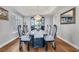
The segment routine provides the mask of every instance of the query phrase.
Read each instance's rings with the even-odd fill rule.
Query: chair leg
[[[28,51],[30,51],[29,42],[28,43]]]
[[[56,47],[53,49],[56,50]]]
[[[21,41],[19,45],[19,50],[22,51],[22,46]]]
[[[48,42],[45,43],[46,47],[45,45],[45,50],[47,53],[48,49]]]
[[[29,42],[27,41],[23,43],[27,44],[27,50],[30,51]]]
[[[56,42],[54,40],[52,43],[52,47],[53,47],[55,51],[56,49]]]

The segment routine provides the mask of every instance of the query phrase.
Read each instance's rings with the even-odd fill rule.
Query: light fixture
[[[40,15],[36,15],[35,14],[34,19],[37,21],[41,20],[42,17]]]

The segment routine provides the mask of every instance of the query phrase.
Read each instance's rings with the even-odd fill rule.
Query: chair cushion
[[[21,41],[30,41],[30,40],[29,36],[24,35],[20,37],[21,39]]]
[[[50,35],[49,35],[45,37],[45,41],[53,41],[54,39],[55,38]]]

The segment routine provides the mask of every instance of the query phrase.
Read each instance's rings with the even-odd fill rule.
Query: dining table
[[[45,38],[47,35],[48,34],[44,31],[42,30],[36,31],[38,30],[34,30],[29,33],[30,41],[29,45],[31,45],[33,49],[34,48],[41,48],[45,47],[45,51],[48,51],[47,46],[47,40],[46,42]]]

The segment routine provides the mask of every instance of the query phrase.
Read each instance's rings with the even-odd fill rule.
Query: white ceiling
[[[24,16],[33,16],[38,14],[41,15],[52,15],[54,10],[56,7],[57,6],[11,6],[11,8],[15,9],[15,10]]]

